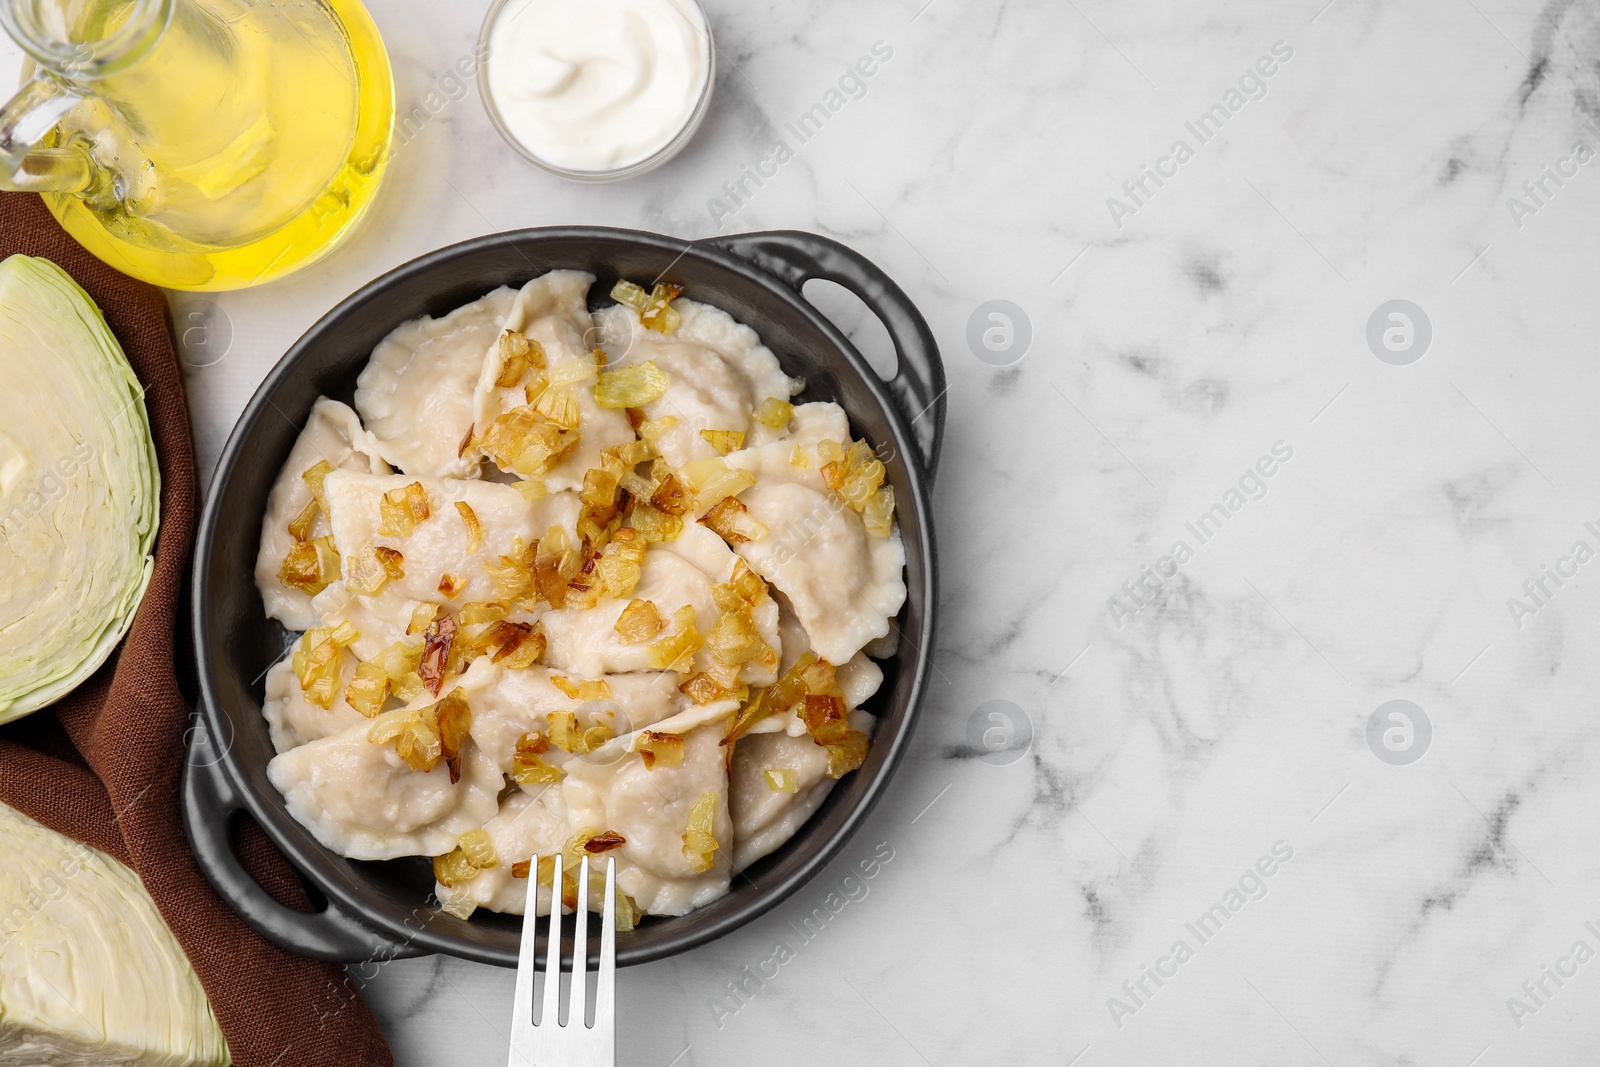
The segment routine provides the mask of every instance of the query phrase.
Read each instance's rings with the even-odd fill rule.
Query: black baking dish
[[[836,400],[884,459],[907,549],[907,599],[898,621],[899,651],[884,663],[885,684],[867,708],[880,715],[878,731],[864,767],[842,780],[825,803],[788,844],[737,876],[729,895],[682,918],[650,918],[616,940],[622,966],[653,960],[703,944],[772,909],[833,859],[881,796],[909,741],[933,645],[936,596],[935,546],[929,499],[944,419],[945,376],[931,330],[905,293],[870,261],[832,239],[781,230],[691,242],[637,231],[592,227],[526,229],[483,237],[425,255],[367,284],[320,320],[291,348],[258,389],[222,452],[200,522],[192,592],[194,637],[201,687],[200,722],[190,749],[183,786],[184,818],[198,861],[219,893],[260,933],[302,954],[344,962],[439,953],[515,967],[522,920],[484,911],[465,922],[430,908],[433,879],[427,858],[373,862],[351,861],[328,850],[291,816],[264,772],[273,752],[261,713],[264,673],[286,644],[281,626],[265,617],[253,576],[261,518],[273,482],[319,394],[347,401],[373,348],[393,327],[420,314],[442,315],[500,285],[516,287],[553,268],[583,269],[597,275],[591,298],[601,305],[616,279],[677,282],[688,297],[717,306],[756,330],[791,375],[806,379],[803,400]],[[842,334],[801,295],[801,286],[819,277],[854,291],[884,322],[899,358],[896,375],[885,382]],[[320,911],[304,914],[279,905],[244,871],[231,842],[244,812],[255,820],[318,892]]]

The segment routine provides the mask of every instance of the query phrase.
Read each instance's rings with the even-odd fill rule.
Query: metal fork
[[[615,857],[608,857],[594,1026],[584,1024],[587,1001],[587,900],[589,884],[589,856],[582,857],[579,879],[579,904],[575,916],[575,933],[568,1016],[565,1025],[560,1021],[562,855],[555,854],[545,967],[545,983],[540,1023],[534,1024],[532,1014],[536,964],[536,909],[539,887],[537,854],[530,861],[525,917],[516,981],[509,1067],[615,1067]]]

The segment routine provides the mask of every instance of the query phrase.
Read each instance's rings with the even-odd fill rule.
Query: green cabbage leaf
[[[0,804],[0,957],[0,1067],[66,1067],[91,1064],[130,1067],[224,1067],[231,1062],[227,1045],[196,974],[136,875],[117,860],[85,844],[52,831],[4,804]]]
[[[53,703],[80,683],[106,660],[130,625],[151,576],[159,505],[159,473],[141,386],[97,306],[65,272],[49,261],[15,254],[0,263],[0,583],[0,724]]]

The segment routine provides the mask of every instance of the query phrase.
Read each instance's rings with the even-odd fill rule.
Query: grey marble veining
[[[942,635],[917,744],[884,803],[834,866],[768,918],[693,954],[624,972],[623,1063],[660,1067],[733,1063],[1477,1065],[1590,1064],[1600,1033],[1600,715],[1599,493],[1595,487],[1600,189],[1600,2],[1467,0],[1150,3],[917,0],[869,5],[708,2],[721,64],[714,110],[686,154],[650,176],[608,188],[565,185],[519,160],[448,71],[472,50],[484,5],[374,0],[410,122],[374,216],[346,249],[298,277],[252,292],[177,300],[202,467],[208,469],[252,390],[293,338],[361,282],[424,251],[496,229],[570,221],[634,226],[689,238],[784,226],[818,231],[851,243],[896,275],[931,319],[951,376],[948,435],[936,493],[943,568]],[[406,1066],[504,1062],[512,975],[451,959],[390,963],[366,989]],[[875,46],[893,54],[803,142],[790,127]],[[857,309],[816,293],[869,347],[880,342]],[[998,299],[1022,312],[996,321],[980,307]]]

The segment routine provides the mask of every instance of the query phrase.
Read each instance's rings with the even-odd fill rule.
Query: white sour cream
[[[670,143],[694,119],[711,71],[711,41],[703,13],[694,0],[509,0],[500,8],[488,36],[487,85],[505,131],[537,160],[563,170],[605,173],[643,161]]]

